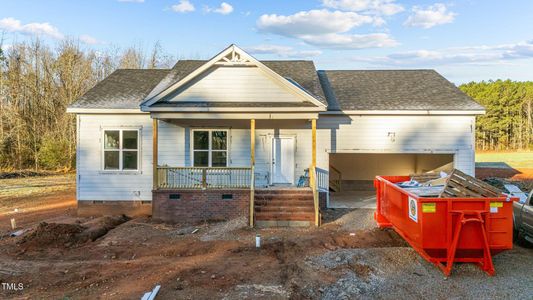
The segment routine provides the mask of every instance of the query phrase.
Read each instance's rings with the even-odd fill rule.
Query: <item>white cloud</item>
[[[390,35],[384,33],[366,34],[341,34],[331,33],[333,34],[328,34],[313,36],[303,36],[300,38],[308,44],[320,47],[334,49],[357,49],[376,48],[393,47],[398,45],[398,42],[393,39]]]
[[[424,9],[418,6],[414,6],[412,9],[413,14],[409,16],[404,25],[414,27],[430,28],[439,25],[450,23],[452,23],[454,19],[457,14],[452,12],[448,11],[446,6],[440,2],[435,4],[431,5]]]
[[[404,7],[394,2],[396,0],[322,0],[322,4],[326,7],[343,10],[355,12],[363,12],[373,14],[384,15],[388,16],[396,14],[400,12],[404,11]]]
[[[186,13],[195,11],[195,8],[193,4],[188,0],[180,0],[178,4],[172,5],[171,8],[174,12],[182,13]]]
[[[90,45],[93,45],[102,44],[104,43],[91,36],[87,35],[80,35],[79,38],[79,40],[83,43]]]
[[[533,59],[533,40],[529,41],[512,44],[508,44],[488,46],[485,45],[481,46],[461,47],[449,48],[437,50],[419,50],[395,53],[385,56],[363,57],[355,57],[352,60],[378,65],[393,66],[427,66],[438,65],[461,64],[487,64],[502,63],[505,61],[520,59]]]
[[[232,13],[234,10],[233,6],[225,2],[222,2],[220,6],[217,8],[210,8],[209,6],[205,6],[205,11],[209,13],[210,12],[218,13],[224,15],[226,15]]]
[[[383,19],[366,15],[362,15],[355,12],[331,11],[323,9],[323,10],[302,11],[295,14],[286,16],[273,14],[271,15],[262,15],[257,22],[257,26],[260,31],[298,39],[308,44],[325,48],[344,49],[358,49],[380,47],[389,47],[397,45],[397,42],[387,34],[383,33],[367,34],[355,34],[347,33],[351,30],[365,24],[373,24]]]
[[[369,24],[373,22],[373,17],[361,15],[353,12],[346,12],[336,11],[332,12],[327,10],[312,10],[310,11],[302,11],[295,14],[286,16],[273,14],[269,15],[262,15],[257,22],[257,26],[259,30],[289,37],[296,37],[302,35],[314,35],[345,32],[364,24]]]
[[[214,12],[217,13],[225,15],[230,14],[234,10],[232,6],[229,4],[225,2],[222,2],[219,8],[215,9]]]
[[[292,47],[288,46],[277,45],[265,44],[257,45],[243,48],[251,54],[268,54],[275,55],[281,57],[288,58],[286,57],[295,58],[305,58],[314,57],[319,55],[323,52],[319,50],[296,50]]]
[[[144,3],[144,0],[118,0],[118,2],[124,2],[139,3]]]
[[[31,23],[23,24],[18,19],[10,18],[4,18],[0,20],[0,29],[8,32],[19,33],[27,35],[36,35],[40,36],[42,35],[50,37],[54,39],[63,39],[64,35],[55,27],[47,23]]]

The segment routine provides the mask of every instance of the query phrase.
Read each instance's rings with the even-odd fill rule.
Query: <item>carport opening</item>
[[[329,159],[330,165],[330,174],[331,202],[335,205],[335,201],[348,202],[343,206],[354,207],[359,207],[373,204],[374,194],[373,179],[377,176],[391,176],[417,174],[431,171],[450,170],[453,168],[454,154],[391,154],[357,153],[336,153],[330,155]],[[359,201],[368,202],[367,204],[363,203],[356,203]]]

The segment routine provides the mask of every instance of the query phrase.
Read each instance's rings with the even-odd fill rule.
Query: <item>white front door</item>
[[[295,145],[295,141],[294,137],[274,137],[272,140],[272,176],[271,178],[272,184],[294,184],[294,173],[295,163],[294,159]]]

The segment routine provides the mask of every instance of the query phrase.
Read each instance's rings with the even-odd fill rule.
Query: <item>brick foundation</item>
[[[119,215],[124,214],[130,217],[143,216],[148,216],[152,214],[152,206],[150,201],[78,201],[77,206],[77,215],[81,217],[94,216],[115,215]]]
[[[172,223],[195,223],[207,221],[212,221],[227,220],[238,217],[243,216],[249,217],[250,190],[245,190],[233,189],[231,190],[157,190],[152,192],[153,198],[152,214],[153,218],[162,221]],[[223,195],[227,198],[230,194],[233,199],[223,199]]]
[[[327,207],[327,193],[325,192],[319,192],[319,206],[320,210],[325,210]]]

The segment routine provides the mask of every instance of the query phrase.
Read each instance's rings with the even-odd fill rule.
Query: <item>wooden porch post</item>
[[[311,121],[312,131],[312,165],[314,169],[316,166],[316,119],[312,119]]]
[[[156,190],[158,186],[158,134],[158,119],[153,118],[153,123],[153,190]]]
[[[250,143],[251,141],[250,147],[251,145],[251,155],[250,160],[251,166],[255,166],[255,119],[251,119],[250,121],[250,125],[251,137],[250,135],[251,140]]]
[[[249,213],[250,217],[250,227],[254,227],[254,209],[255,187],[255,119],[251,119],[250,122],[250,163],[251,171],[250,169],[251,174],[250,193],[250,209]]]
[[[315,213],[315,225],[319,227],[320,221],[319,202],[319,198],[317,186],[316,169],[316,119],[311,119],[312,139],[312,160],[310,170],[310,187],[312,188],[313,194],[314,205]]]

